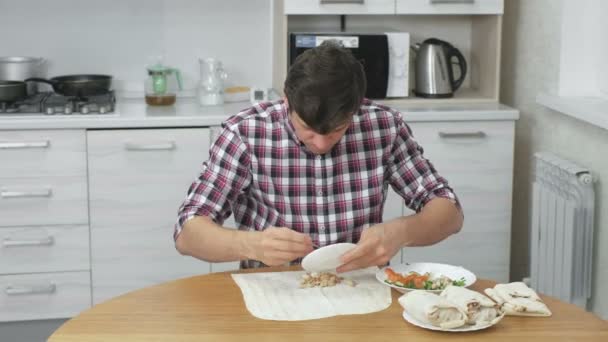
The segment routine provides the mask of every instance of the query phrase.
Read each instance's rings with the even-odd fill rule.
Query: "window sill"
[[[608,130],[608,99],[597,97],[562,97],[554,95],[544,94],[538,94],[535,102],[554,110],[604,129]]]

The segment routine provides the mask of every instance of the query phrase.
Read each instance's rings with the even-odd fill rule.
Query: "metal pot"
[[[66,76],[54,77],[48,80],[40,78],[30,78],[25,80],[25,82],[42,82],[52,85],[54,92],[66,96],[73,96],[82,97],[106,94],[110,91],[112,80],[112,76],[104,75],[70,75]]]
[[[26,83],[21,81],[0,81],[0,102],[6,102],[11,103],[26,97],[27,93],[26,88]]]
[[[45,61],[43,58],[35,57],[0,57],[0,80],[24,81],[25,79],[33,77],[42,77],[43,72],[42,67]],[[36,93],[38,89],[37,83],[27,84],[27,91],[29,95]]]

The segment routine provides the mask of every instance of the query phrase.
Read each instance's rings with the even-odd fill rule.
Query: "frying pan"
[[[67,75],[65,76],[60,76],[49,79],[37,78],[29,78],[24,81],[27,82],[40,82],[50,84],[55,92],[61,95],[68,96],[86,97],[87,96],[101,95],[109,92],[112,81],[112,76],[104,75]]]
[[[0,81],[0,102],[13,102],[26,97],[27,94],[26,83],[21,81]]]

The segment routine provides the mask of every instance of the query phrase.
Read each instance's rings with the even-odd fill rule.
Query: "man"
[[[420,246],[434,244],[459,231],[463,221],[457,198],[447,182],[422,155],[423,149],[412,139],[412,134],[399,112],[364,98],[366,83],[363,67],[349,51],[330,41],[300,55],[289,70],[284,87],[285,99],[258,104],[233,116],[223,123],[223,130],[211,148],[209,159],[203,163],[202,172],[189,189],[187,198],[180,208],[174,236],[179,253],[212,262],[241,261],[241,268],[279,265],[298,262],[315,248],[340,242],[355,242],[358,246],[341,257],[344,264],[336,270],[342,272],[387,263],[403,246]],[[389,185],[405,200],[405,204],[418,213],[382,223],[382,211]],[[239,230],[225,228],[220,225],[233,212]]]

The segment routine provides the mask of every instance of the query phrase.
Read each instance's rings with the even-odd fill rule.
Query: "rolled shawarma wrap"
[[[504,317],[503,313],[499,305],[482,294],[472,290],[463,287],[453,286],[449,286],[441,292],[440,296],[445,298],[455,304],[467,314],[467,324],[474,325],[483,325],[494,324]]]
[[[455,304],[438,295],[421,290],[415,290],[407,293],[399,298],[399,302],[406,312],[421,322],[429,324],[445,329],[451,329],[458,328],[466,324],[467,317],[466,313]]]
[[[549,309],[536,293],[533,289],[529,288],[524,282],[514,282],[513,283],[503,284],[497,284],[493,289],[488,287],[484,292],[502,306],[503,311],[508,315],[517,316],[534,316],[545,317],[553,315]]]

